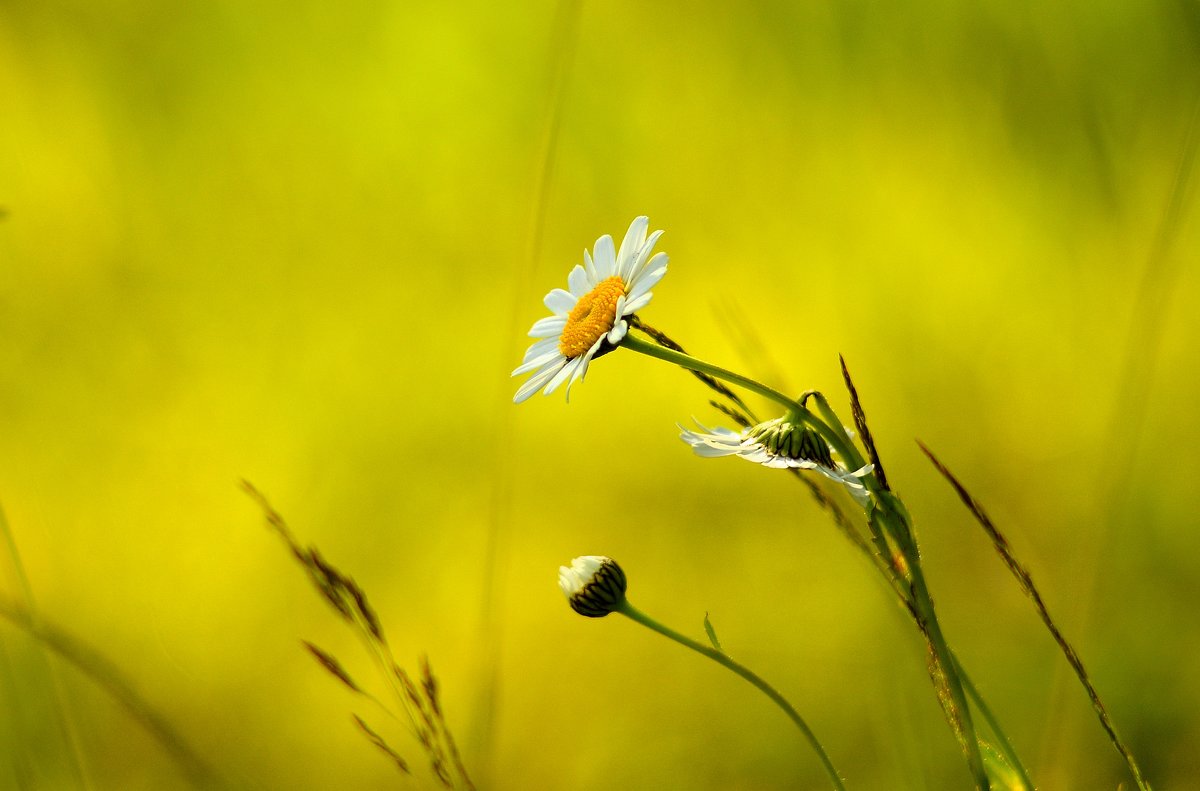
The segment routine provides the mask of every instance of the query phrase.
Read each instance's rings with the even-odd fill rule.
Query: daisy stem
[[[875,496],[877,507],[874,511],[881,523],[868,519],[873,532],[882,528],[898,543],[910,569],[910,581],[918,624],[927,638],[937,660],[951,704],[946,718],[960,740],[977,788],[986,791],[990,787],[962,683],[948,645],[942,633],[920,564],[920,558],[907,514],[898,498],[884,488],[875,474],[864,477],[864,483]],[[825,418],[818,417],[801,404],[778,391],[757,381],[683,353],[648,342],[628,332],[621,342],[622,346],[654,358],[673,363],[689,370],[703,372],[745,388],[779,404],[823,438],[851,470],[863,466],[863,457],[841,428],[839,421],[834,420],[836,427],[825,422],[834,416],[826,403],[817,402]],[[881,535],[876,535],[877,545],[881,550],[887,547]],[[710,653],[699,646],[702,653]]]
[[[856,448],[846,440],[842,432],[828,425],[804,406],[782,393],[757,381],[683,353],[648,342],[628,333],[621,341],[621,346],[680,366],[688,370],[702,372],[737,385],[779,404],[793,413],[806,425],[815,431],[839,454],[851,470],[861,467],[864,461]]]
[[[872,511],[872,518],[880,517],[887,533],[897,540],[908,567],[908,583],[912,595],[913,611],[918,627],[927,639],[936,661],[935,669],[940,672],[941,684],[936,674],[931,672],[931,678],[940,695],[943,684],[949,705],[943,702],[949,725],[959,739],[976,786],[981,791],[988,791],[990,784],[983,761],[979,742],[956,661],[942,632],[921,564],[920,557],[907,512],[897,497],[889,491],[876,491],[878,506]]]
[[[811,396],[817,403],[817,410],[823,419],[833,430],[838,432],[852,452],[854,456],[845,458],[845,463],[853,469],[858,469],[865,465],[865,461],[854,445],[847,431],[823,394],[818,391],[811,391]]]
[[[632,606],[625,598],[615,610],[634,621],[709,658],[732,671],[757,688],[786,713],[818,755],[835,789],[845,791],[845,787],[839,774],[825,750],[807,724],[791,704],[773,687],[756,674],[722,652],[694,640],[659,623]]]
[[[1035,788],[1025,767],[1008,736],[957,658],[951,649],[951,658],[966,695],[971,699],[998,741],[997,747],[1023,783],[1022,791],[1031,791]],[[919,624],[921,618],[917,613],[911,590],[899,577],[893,568],[888,563],[883,554],[872,553],[866,544],[857,545],[868,559],[872,562],[896,595],[906,612]]]
[[[952,654],[955,669],[961,680],[964,690],[971,699],[998,741],[997,748],[1010,767],[1017,775],[1023,785],[1021,791],[1034,791],[1035,787],[1032,782],[1024,765],[1017,754],[1014,747],[993,713],[958,661],[957,657]]]

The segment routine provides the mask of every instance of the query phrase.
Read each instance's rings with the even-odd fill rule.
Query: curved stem
[[[853,444],[847,431],[825,397],[821,392],[813,390],[805,394],[817,402],[817,410],[823,420],[842,435],[848,445],[853,448]],[[863,460],[859,457],[857,467],[863,466]],[[853,460],[847,459],[845,463],[850,464]]]
[[[628,333],[621,342],[621,347],[678,365],[689,370],[702,372],[740,386],[781,405],[797,416],[804,424],[818,433],[842,458],[850,470],[863,467],[863,460],[857,449],[847,442],[842,432],[828,425],[804,406],[780,392],[757,381],[683,353],[648,342]]]
[[[835,788],[839,791],[845,791],[845,787],[830,758],[811,729],[791,704],[774,688],[755,673],[716,649],[702,644],[657,622],[632,606],[627,600],[623,600],[615,611],[711,659],[737,674],[761,691],[786,713],[818,755]]]
[[[975,785],[983,791],[990,788],[978,740],[957,668],[941,630],[920,564],[920,560],[908,519],[897,499],[882,487],[877,476],[873,473],[864,477],[864,484],[874,495],[879,508],[875,511],[886,523],[887,532],[897,542],[910,568],[914,609],[913,613],[928,640],[941,671],[952,708],[947,710],[947,720],[961,741]],[[622,346],[654,358],[673,363],[689,370],[703,372],[745,388],[779,404],[820,435],[851,469],[863,466],[863,458],[839,425],[832,426],[801,404],[767,385],[678,351],[661,347],[628,333],[621,342]],[[824,412],[828,405],[817,402]],[[695,649],[709,654],[701,645]],[[877,536],[877,544],[883,537]]]

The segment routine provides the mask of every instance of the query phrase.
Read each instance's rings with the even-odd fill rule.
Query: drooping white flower
[[[697,422],[700,431],[693,431],[681,426],[681,439],[693,448],[697,455],[710,458],[735,455],[746,460],[771,468],[812,469],[844,486],[859,505],[865,507],[869,500],[869,493],[860,480],[874,469],[870,464],[854,471],[844,470],[832,458],[824,441],[798,423],[780,418],[736,432],[724,427],[709,428]]]
[[[559,570],[559,585],[573,610],[586,617],[602,617],[616,610],[624,600],[627,584],[624,572],[613,559],[603,556],[581,556],[572,560],[571,567],[562,566]]]
[[[584,264],[575,266],[568,276],[568,290],[555,288],[543,300],[552,315],[535,322],[528,336],[539,339],[528,348],[522,364],[512,371],[512,376],[532,374],[514,395],[514,403],[520,403],[542,388],[547,396],[565,382],[568,395],[572,384],[583,379],[593,358],[617,347],[628,331],[628,318],[651,301],[651,289],[667,272],[668,256],[662,252],[650,256],[662,230],[647,236],[648,218],[640,215],[631,224],[618,250],[614,249],[613,238],[606,234],[597,239],[592,252],[584,251]]]

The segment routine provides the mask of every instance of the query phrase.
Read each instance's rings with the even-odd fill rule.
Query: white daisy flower
[[[870,495],[860,479],[874,470],[871,463],[855,471],[842,470],[832,459],[824,441],[798,423],[779,418],[738,432],[722,427],[710,429],[697,422],[700,432],[692,431],[681,426],[681,439],[691,446],[697,455],[710,458],[734,455],[770,468],[787,468],[812,469],[843,485],[860,506],[866,507]]]
[[[602,617],[616,610],[624,600],[627,584],[624,572],[614,560],[605,556],[582,556],[574,559],[570,568],[564,566],[559,568],[559,584],[570,605],[577,613],[590,617]]]
[[[514,403],[520,403],[542,388],[547,396],[566,381],[568,394],[575,381],[583,379],[592,359],[615,348],[629,331],[627,319],[652,299],[651,289],[667,272],[668,256],[664,253],[651,254],[662,231],[656,231],[647,238],[648,218],[641,215],[632,222],[618,250],[614,250],[613,238],[606,234],[597,239],[592,253],[584,251],[584,264],[575,266],[568,276],[568,290],[554,289],[543,300],[553,315],[536,321],[528,336],[540,339],[529,347],[522,363],[512,372],[512,376],[533,373],[514,395]]]

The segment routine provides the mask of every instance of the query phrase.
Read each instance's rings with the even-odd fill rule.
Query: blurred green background
[[[573,395],[510,404],[526,329],[593,240],[647,213],[672,266],[643,317],[700,356],[766,378],[792,392],[821,388],[849,420],[836,355],[846,354],[893,483],[913,511],[946,633],[1045,789],[1111,789],[1132,784],[1057,649],[982,535],[912,441],[925,440],[984,503],[1029,567],[1155,787],[1185,788],[1200,776],[1200,550],[1197,220],[1184,145],[1200,93],[1200,10],[1191,2],[525,3],[3,2],[0,7],[0,499],[40,617],[102,651],[234,789],[432,787],[416,744],[325,675],[298,644],[308,638],[371,679],[355,638],[327,611],[236,481],[253,480],[298,532],[367,589],[406,665],[427,653],[442,683],[447,714],[480,789],[758,789],[827,787],[815,759],[778,711],[733,676],[621,618],[587,622],[568,611],[555,584],[557,566],[582,553],[620,559],[636,605],[698,638],[708,611],[728,651],[778,685],[818,732],[853,789],[966,789],[970,780],[932,694],[916,634],[869,568],[790,477],[734,460],[700,461],[676,439],[675,421],[715,421],[703,389],[669,366],[626,352],[603,358]],[[3,622],[5,696],[1,787],[131,789],[187,787],[173,759],[102,689]],[[350,710],[370,716],[419,772],[407,785],[354,730]],[[2,552],[0,588],[10,602],[25,601],[15,554]]]

